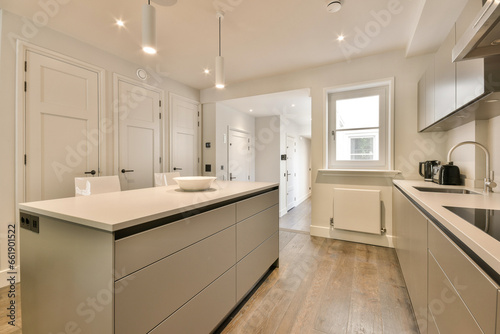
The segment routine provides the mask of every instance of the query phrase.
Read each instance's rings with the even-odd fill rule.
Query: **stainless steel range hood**
[[[482,9],[469,28],[463,35],[454,48],[452,54],[453,62],[467,59],[480,58],[488,57],[488,56],[500,54],[500,0],[488,0],[484,2]]]

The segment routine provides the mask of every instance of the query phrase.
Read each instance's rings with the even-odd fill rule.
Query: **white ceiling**
[[[457,11],[454,0],[401,0],[397,1],[379,0],[345,0],[340,12],[332,14],[327,12],[325,0],[160,0],[151,3],[157,8],[157,32],[159,53],[153,56],[144,54],[141,50],[141,7],[148,1],[116,0],[80,0],[28,1],[0,0],[0,7],[22,16],[32,18],[44,10],[39,3],[58,3],[59,7],[55,14],[50,13],[49,27],[135,63],[152,68],[173,79],[195,88],[202,89],[213,86],[213,74],[207,75],[202,72],[206,68],[213,70],[215,57],[218,51],[218,22],[216,18],[216,8],[222,8],[226,13],[222,25],[222,53],[226,61],[226,81],[228,85],[250,79],[343,61],[347,59],[336,39],[342,33],[347,37],[343,45],[357,48],[348,57],[356,58],[397,49],[408,49],[412,55],[419,54],[420,50],[428,51],[441,42],[433,33],[437,25],[442,28],[443,21],[440,17],[422,21],[420,16],[430,11],[424,5],[433,2],[447,13]],[[126,22],[125,28],[119,28],[114,22],[119,18]],[[161,6],[157,4],[176,3],[171,6]],[[396,4],[391,14],[389,4]],[[409,46],[409,42],[415,40],[415,46]],[[363,38],[367,31],[372,35]]]
[[[235,110],[246,113],[254,117],[262,117],[276,115],[281,115],[303,127],[299,134],[306,137],[311,137],[311,101],[309,88],[300,90],[296,90],[278,93],[255,96],[224,101],[220,103]]]

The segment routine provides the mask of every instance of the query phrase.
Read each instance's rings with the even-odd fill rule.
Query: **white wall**
[[[16,41],[10,37],[14,35],[24,36],[23,31],[24,21],[18,16],[6,11],[1,11],[0,20],[1,24],[0,55],[0,90],[1,112],[0,132],[2,136],[0,143],[0,182],[1,186],[0,196],[0,286],[7,283],[2,275],[7,267],[5,248],[7,225],[15,222],[17,217],[15,184],[16,176],[15,171],[16,161],[15,157],[16,129]],[[115,73],[132,78],[136,78],[136,70],[142,65],[131,63],[62,34],[46,28],[37,28],[37,32],[25,37],[25,41],[30,43],[97,66],[105,69],[104,117],[112,120],[113,110],[113,97],[112,91],[113,78],[111,74]],[[189,87],[165,77],[158,76],[155,72],[146,82],[151,85],[163,89],[165,93],[172,92],[199,101],[199,90]],[[113,174],[113,133],[108,133],[105,147],[107,160],[105,174]],[[168,106],[168,102],[163,104]]]
[[[260,117],[256,118],[255,132],[256,136],[255,143],[255,180],[261,182],[273,182],[280,183],[280,131],[279,126],[280,120],[280,116],[270,116],[268,117]]]
[[[405,178],[421,179],[418,173],[418,162],[432,159],[445,160],[445,140],[442,133],[417,133],[417,83],[428,64],[430,56],[415,57],[406,59],[403,51],[395,51],[378,55],[271,77],[233,84],[229,83],[223,91],[208,89],[201,91],[201,102],[211,102],[305,88],[310,88],[312,100],[312,128],[311,147],[313,184],[312,185],[312,234],[330,237],[329,219],[332,211],[334,181],[323,181],[319,183],[316,179],[318,169],[325,168],[327,163],[326,148],[326,99],[323,88],[383,79],[390,77],[395,77],[394,143],[395,147],[394,155],[395,169],[401,170]],[[392,231],[392,218],[390,210],[392,206],[392,195],[383,196],[386,206],[388,230]],[[380,239],[380,244],[392,244],[390,233]],[[391,186],[389,181],[385,187]],[[366,185],[371,182],[366,180]]]

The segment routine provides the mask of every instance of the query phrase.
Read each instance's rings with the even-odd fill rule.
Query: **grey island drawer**
[[[235,227],[232,226],[224,230],[153,264],[126,277],[127,285],[120,292],[115,294],[115,333],[126,334],[146,333],[151,330],[189,300],[211,283],[235,264],[236,253],[235,238]],[[115,283],[118,290],[121,285],[120,280]]]
[[[237,203],[237,215],[236,220],[238,222],[247,218],[276,204],[278,204],[279,200],[279,194],[278,190],[274,190],[245,200],[243,200]]]
[[[184,248],[200,240],[216,233],[234,224],[235,224],[235,204],[231,204],[217,209],[184,219],[122,239],[115,241],[115,264],[116,280]]]

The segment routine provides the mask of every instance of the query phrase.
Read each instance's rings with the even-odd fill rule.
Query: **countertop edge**
[[[113,233],[123,229],[160,219],[209,206],[215,205],[219,203],[237,200],[241,198],[247,197],[252,194],[263,193],[279,188],[279,184],[266,182],[255,188],[225,195],[221,197],[204,200],[198,203],[183,206],[127,220],[112,223],[108,223],[93,219],[87,219],[83,217],[79,217],[41,208],[44,202],[19,203],[19,210],[31,214],[35,214],[65,221],[72,223]],[[195,191],[193,194],[197,194]]]

